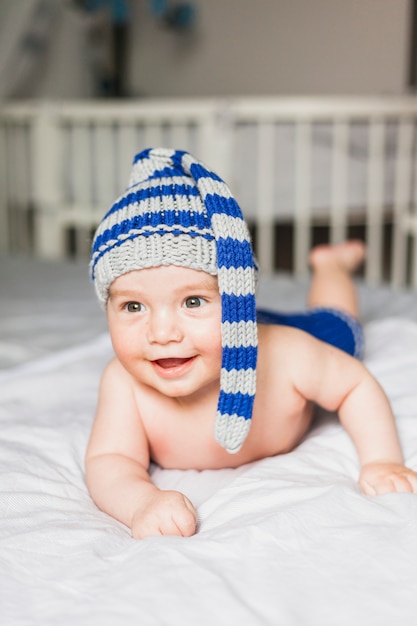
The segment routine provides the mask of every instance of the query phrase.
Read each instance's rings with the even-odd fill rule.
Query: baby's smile
[[[165,374],[179,374],[183,372],[189,364],[190,365],[195,359],[195,357],[176,358],[172,357],[170,358],[166,358],[158,359],[151,362],[157,370],[160,371],[162,370]]]

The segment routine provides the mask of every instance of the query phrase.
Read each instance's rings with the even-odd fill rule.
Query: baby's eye
[[[202,306],[205,304],[205,300],[202,298],[195,296],[191,296],[187,298],[186,298],[184,302],[184,306],[187,308],[197,308]]]
[[[125,310],[131,313],[133,313],[140,312],[144,310],[144,306],[141,303],[137,302],[129,302],[124,306]]]

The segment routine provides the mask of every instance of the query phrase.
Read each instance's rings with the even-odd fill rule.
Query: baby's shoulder
[[[103,371],[103,378],[110,378],[115,377],[124,376],[126,372],[120,362],[116,357],[113,357],[106,365]]]
[[[107,364],[103,372],[100,387],[101,394],[110,395],[119,398],[123,397],[125,401],[133,402],[135,404],[145,406],[148,401],[155,401],[155,399],[164,398],[161,394],[155,390],[150,386],[143,383],[135,378],[130,372],[126,370],[122,363],[114,356]]]
[[[105,387],[113,389],[113,390],[117,388],[124,389],[132,387],[132,379],[128,373],[117,358],[113,357],[104,368],[101,379],[101,388]]]

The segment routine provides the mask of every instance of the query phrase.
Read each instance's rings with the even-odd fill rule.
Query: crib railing
[[[314,128],[323,123],[330,126],[330,142],[329,193],[327,209],[330,242],[336,242],[345,239],[348,233],[349,213],[348,178],[349,174],[349,147],[353,126],[360,123],[366,130],[362,168],[366,175],[365,199],[360,217],[366,228],[365,235],[369,250],[365,277],[371,282],[380,282],[383,275],[383,259],[384,255],[383,226],[385,213],[390,212],[393,223],[392,252],[390,256],[391,282],[397,286],[406,280],[408,262],[412,282],[416,286],[416,226],[415,203],[416,197],[415,164],[415,141],[417,100],[409,99],[361,99],[288,99],[257,101],[243,100],[234,104],[234,118],[237,123],[255,123],[259,130],[255,158],[262,173],[258,180],[258,222],[262,231],[260,253],[261,266],[269,267],[274,244],[271,225],[276,208],[273,204],[271,191],[275,175],[273,131],[277,124],[291,121],[294,126],[295,141],[294,172],[294,269],[296,274],[302,274],[307,266],[307,257],[311,244],[313,214],[311,198],[312,178],[314,174],[313,136]],[[386,144],[389,130],[394,131],[394,144],[391,155]],[[387,180],[391,187],[388,200],[385,187]],[[391,181],[387,179],[391,157]],[[411,235],[412,246],[407,245]]]
[[[33,248],[38,256],[57,258],[67,253],[69,233],[72,247],[80,255],[88,254],[91,230],[126,184],[133,154],[146,147],[161,145],[189,150],[210,165],[230,184],[254,230],[255,244],[259,261],[264,273],[276,270],[276,249],[287,243],[280,234],[280,225],[288,223],[291,227],[292,270],[299,276],[307,272],[307,255],[313,240],[314,225],[326,225],[328,241],[336,242],[346,238],[353,226],[360,224],[369,249],[366,267],[366,280],[376,283],[388,278],[393,285],[410,283],[417,287],[417,188],[415,143],[417,111],[417,99],[321,98],[283,98],[243,99],[216,99],[113,102],[8,103],[0,107],[0,246],[3,251]]]

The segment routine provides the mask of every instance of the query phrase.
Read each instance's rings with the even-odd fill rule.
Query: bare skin
[[[334,246],[328,245],[317,246],[311,251],[309,260],[312,270],[312,277],[307,302],[309,308],[324,306],[341,309],[357,318],[359,313],[356,289],[351,277],[364,262],[366,254],[366,248],[363,242],[358,240],[351,240]]]
[[[214,417],[218,401],[221,354],[220,318],[221,307],[216,278],[195,270],[169,266],[131,272],[116,279],[111,287],[107,310],[109,327],[116,356],[105,369],[100,388],[97,411],[86,456],[86,475],[88,487],[97,506],[130,527],[134,539],[160,534],[190,536],[195,533],[197,516],[192,503],[180,492],[159,490],[150,480],[148,468],[151,459],[166,468],[195,469],[234,467],[262,458],[290,451],[298,444],[310,426],[314,404],[336,413],[356,446],[361,467],[359,482],[363,492],[368,495],[399,491],[417,492],[417,474],[405,467],[390,405],[381,387],[359,361],[299,330],[281,326],[259,325],[257,386],[251,430],[241,450],[232,455],[219,446],[213,436]],[[312,286],[308,301],[309,306],[332,306],[357,316],[357,301],[351,275],[364,260],[365,250],[361,242],[348,242],[337,246],[320,246],[311,252]]]

